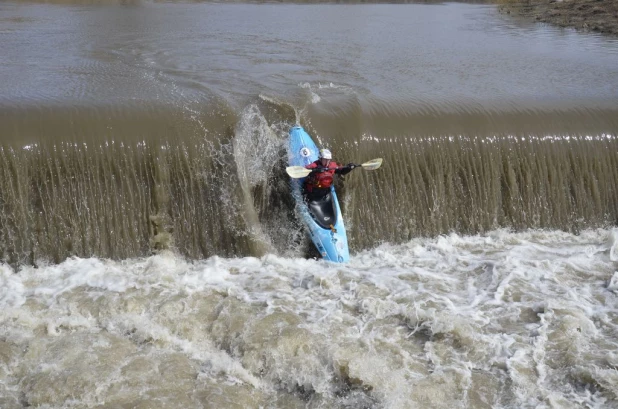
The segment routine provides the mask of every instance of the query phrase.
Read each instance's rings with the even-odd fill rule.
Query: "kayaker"
[[[357,165],[351,163],[345,166],[341,167],[333,160],[331,151],[327,149],[321,149],[319,152],[319,159],[304,167],[313,170],[306,178],[303,185],[303,193],[308,200],[316,200],[321,198],[328,194],[334,179],[334,174],[345,175],[354,169]]]

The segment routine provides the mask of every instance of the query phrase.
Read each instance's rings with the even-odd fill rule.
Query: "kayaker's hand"
[[[358,166],[353,163],[350,163],[346,165],[347,168],[351,170],[352,170],[356,167]]]

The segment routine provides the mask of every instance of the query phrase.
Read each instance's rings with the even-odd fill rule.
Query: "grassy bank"
[[[565,27],[572,27],[580,30],[598,32],[613,35],[618,35],[618,0],[497,0],[500,4],[500,11],[508,14],[512,13],[532,18],[538,21]]]

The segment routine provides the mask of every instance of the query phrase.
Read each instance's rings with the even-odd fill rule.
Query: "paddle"
[[[314,169],[308,169],[301,166],[290,166],[286,168],[286,171],[290,177],[295,178],[302,178],[308,176]],[[361,167],[365,170],[374,170],[378,169],[381,165],[383,160],[382,158],[377,158],[359,165],[355,165],[355,167]]]

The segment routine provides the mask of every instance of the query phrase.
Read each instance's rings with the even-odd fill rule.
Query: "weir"
[[[306,247],[289,192],[289,180],[283,171],[287,158],[285,147],[288,127],[293,125],[297,113],[270,100],[231,114],[207,106],[196,116],[174,108],[155,106],[148,109],[90,108],[48,108],[34,116],[30,109],[6,109],[2,118],[4,141],[0,149],[0,254],[3,261],[13,264],[34,264],[42,260],[59,262],[71,256],[121,259],[149,255],[168,248],[190,258],[273,254],[302,254]],[[352,252],[370,248],[381,242],[402,243],[419,236],[430,237],[448,233],[473,234],[499,228],[522,230],[533,228],[558,229],[571,232],[614,224],[618,217],[618,143],[614,132],[618,114],[607,109],[578,115],[578,111],[490,112],[438,112],[436,107],[403,115],[398,111],[363,107],[347,111],[307,110],[301,120],[317,141],[333,149],[337,160],[359,162],[382,156],[385,163],[378,172],[354,172],[338,185]]]

